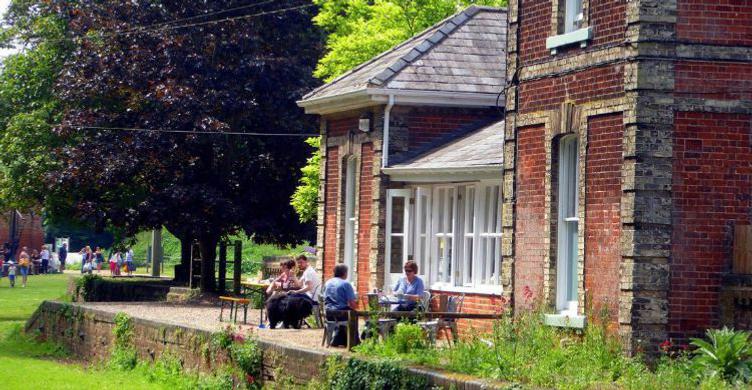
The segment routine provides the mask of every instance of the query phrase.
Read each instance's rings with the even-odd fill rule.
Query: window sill
[[[558,314],[545,314],[544,317],[544,324],[549,326],[566,328],[583,329],[585,326],[586,320],[584,316],[580,315]]]
[[[490,295],[501,296],[503,291],[501,286],[487,286],[473,287],[455,286],[444,284],[432,284],[429,289],[433,291],[456,293],[478,294],[483,295]]]
[[[555,55],[558,48],[574,44],[579,43],[581,47],[585,47],[590,39],[592,39],[592,31],[591,27],[586,27],[567,33],[549,37],[546,40],[546,48],[551,50],[551,55]]]

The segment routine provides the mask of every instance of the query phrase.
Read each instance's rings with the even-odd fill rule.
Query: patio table
[[[269,286],[269,284],[258,282],[241,282],[241,286],[243,287],[243,294],[245,295],[260,294],[262,303],[260,309],[259,327],[264,327],[264,314],[266,298],[266,291]]]

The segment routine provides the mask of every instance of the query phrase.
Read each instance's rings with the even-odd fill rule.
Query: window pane
[[[392,233],[404,233],[405,197],[392,197],[392,204],[391,225]]]
[[[401,272],[403,264],[403,259],[404,237],[400,236],[392,236],[391,239],[390,266],[390,273],[397,273]]]

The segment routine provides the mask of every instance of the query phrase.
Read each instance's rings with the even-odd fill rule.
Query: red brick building
[[[18,244],[17,250],[25,246],[31,249],[36,249],[41,250],[41,247],[44,243],[44,233],[41,215],[34,213],[28,213],[22,214],[15,211],[8,211],[0,215],[0,247],[5,243],[12,244],[16,239]]]
[[[655,349],[658,342],[670,338],[682,339],[735,320],[733,313],[723,320],[721,300],[733,303],[733,295],[725,299],[732,261],[735,231],[750,224],[752,208],[752,1],[651,0],[509,0],[508,80],[505,149],[504,234],[503,263],[511,263],[515,306],[520,307],[522,290],[528,288],[554,309],[548,321],[579,323],[587,313],[607,312],[611,323],[621,331],[631,348]]]
[[[410,258],[418,263],[420,275],[433,294],[466,294],[464,311],[493,311],[499,309],[502,295],[500,262],[501,234],[501,196],[503,149],[503,103],[506,33],[506,10],[472,7],[445,20],[310,93],[299,103],[309,113],[320,115],[323,160],[317,245],[325,277],[330,277],[335,263],[349,264],[351,280],[361,296],[375,288],[389,289],[401,274],[403,263]]]
[[[752,277],[731,266],[737,244],[752,221],[752,1],[651,0],[510,0],[508,10],[472,7],[311,93],[300,103],[308,112],[321,115],[324,156],[318,243],[327,277],[336,262],[347,262],[358,269],[354,278],[360,293],[389,284],[402,262],[411,258],[419,262],[434,294],[468,294],[466,311],[496,311],[504,298],[520,311],[542,303],[548,312],[545,321],[554,326],[581,327],[594,318],[604,318],[611,328],[620,332],[630,350],[654,350],[661,341],[671,338],[682,340],[723,324],[752,327],[752,312],[738,304],[752,298],[743,287],[752,285]],[[503,119],[497,116],[498,105],[505,108]],[[497,46],[494,39],[506,39],[506,46]]]

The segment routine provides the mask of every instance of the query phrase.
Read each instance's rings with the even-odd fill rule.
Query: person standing
[[[58,258],[60,262],[60,272],[64,272],[68,251],[67,245],[68,244],[64,243],[59,247],[58,252]]]
[[[47,245],[43,245],[42,250],[40,254],[41,262],[41,268],[40,273],[45,274],[49,273],[48,272],[49,263],[50,259],[50,252],[48,249]]]
[[[134,255],[133,250],[129,248],[126,254],[126,260],[125,262],[128,276],[132,276],[132,273],[134,269],[133,259]]]
[[[111,274],[111,276],[115,276],[119,274],[119,271],[120,255],[119,251],[114,251],[111,256],[109,260],[109,266]]]
[[[28,248],[24,246],[21,251],[19,255],[19,270],[21,274],[22,280],[22,288],[26,288],[27,280],[28,276],[31,265],[31,261],[28,252]]]
[[[96,267],[97,273],[100,273],[102,268],[102,264],[104,263],[104,256],[100,247],[96,247],[94,253],[93,253],[95,264],[96,262]]]
[[[30,269],[32,274],[39,274],[40,272],[41,265],[40,254],[38,250],[36,249],[32,249],[30,256],[31,262],[31,267]]]
[[[16,266],[12,260],[11,260],[7,263],[9,264],[8,271],[8,276],[11,288],[15,287]]]

